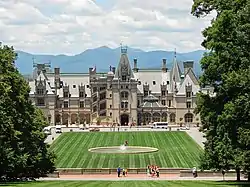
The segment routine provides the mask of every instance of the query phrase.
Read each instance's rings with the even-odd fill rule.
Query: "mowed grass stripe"
[[[149,164],[156,164],[162,167],[180,167],[188,168],[192,165],[193,166],[198,164],[198,159],[197,152],[201,152],[196,143],[192,141],[191,137],[184,132],[154,132],[107,132],[77,133],[73,132],[69,133],[64,133],[54,142],[53,149],[57,156],[57,167],[67,167],[74,168],[72,167],[95,168],[115,168],[119,165],[122,167],[145,167]],[[154,147],[159,149],[159,151],[154,153],[138,154],[97,154],[88,152],[88,149],[92,147],[119,146],[124,143],[125,140],[128,140],[129,145],[138,146]],[[191,159],[189,155],[193,155]],[[58,147],[55,145],[61,145]]]
[[[162,166],[160,167],[165,166],[167,166],[166,160],[164,156],[164,150],[166,150],[162,147],[161,147],[159,143],[161,141],[155,141],[157,142],[157,146],[160,148],[158,148],[161,153],[162,151],[162,154],[153,154],[159,158],[157,160],[161,161],[160,162],[158,165]],[[160,140],[165,136],[161,136],[157,133],[152,134],[154,135],[156,139]]]
[[[81,152],[81,144],[83,144],[83,140],[85,139],[85,136],[77,136],[80,137],[76,140],[75,145],[75,147],[70,147],[74,150],[75,150],[75,152],[73,151],[71,152],[70,157],[71,159],[67,162],[68,166],[73,167],[74,167],[73,165],[76,159],[77,159]]]
[[[88,164],[87,164],[86,168],[91,168],[93,165],[97,167],[95,168],[102,168],[98,165],[99,164],[95,162],[96,157],[98,156],[97,153],[89,153],[91,154],[91,158],[92,159],[88,160]],[[93,139],[92,140],[89,145],[89,147],[93,148],[97,146],[95,145],[98,145],[97,141],[101,135],[101,134],[96,133],[92,132]]]
[[[92,140],[92,138],[91,134],[87,134],[89,133],[85,134],[85,139],[87,140],[84,145],[83,145],[81,149],[82,149],[82,155],[80,159],[78,164],[77,165],[78,168],[83,168],[84,166],[84,161],[85,163],[88,159],[88,155],[89,155],[87,152],[89,148],[89,145]]]
[[[182,152],[181,152],[179,147],[182,146],[177,143],[179,142],[175,142],[174,139],[175,136],[179,136],[178,135],[177,133],[176,135],[170,134],[171,138],[170,141],[171,139],[171,144],[172,144],[174,151],[173,150],[173,155],[176,155],[174,156],[177,164],[178,164],[178,168],[182,168],[184,166],[183,161],[180,157],[180,156]]]
[[[169,145],[168,136],[167,138],[168,134],[169,133],[165,133],[163,137],[162,136],[162,140],[161,140],[164,145],[163,149],[162,149],[163,151],[163,155],[165,159],[166,165],[168,167],[173,167],[173,164],[169,156],[167,155],[169,155],[167,150],[169,150],[164,148]]]
[[[173,140],[177,145],[180,150],[178,153],[179,157],[177,157],[181,159],[181,163],[182,163],[181,167],[186,165],[186,166],[190,164],[190,163],[187,162],[185,157],[183,153],[184,153],[188,150],[184,149],[183,150],[183,145],[180,138],[180,134],[177,135],[179,136],[173,136]],[[181,153],[183,154],[180,154]]]
[[[178,165],[173,154],[173,148],[171,144],[171,133],[166,133],[166,139],[163,140],[165,141],[162,141],[163,144],[167,154],[167,156],[170,160],[171,165],[167,164],[166,167],[172,167],[170,166],[177,167]],[[168,149],[165,148],[169,147],[168,148]],[[171,132],[174,133],[176,132]]]
[[[191,161],[192,165],[191,167],[192,167],[198,163],[200,159],[200,156],[203,151],[201,147],[185,132],[185,135],[181,137],[183,138],[181,139],[185,139],[186,140],[186,144],[183,145],[186,146],[188,148],[189,152],[188,152],[190,156],[188,157]],[[192,146],[193,145],[195,146]]]
[[[64,167],[62,166],[69,167],[66,165],[64,165],[64,162],[66,159],[67,161],[69,156],[71,153],[73,151],[68,148],[71,147],[73,144],[74,146],[74,141],[78,139],[80,137],[76,135],[78,134],[72,134],[72,138],[70,139],[71,138],[67,138],[68,140],[63,146],[62,144],[59,150],[58,151],[58,155],[57,153],[58,159],[56,160],[60,162],[58,162],[58,167]],[[67,134],[68,137],[71,137],[69,136],[71,135]],[[65,151],[66,150],[68,151]]]
[[[185,140],[184,137],[186,136],[180,136],[179,138],[182,145],[181,148],[183,151],[182,151],[184,155],[186,162],[187,160],[187,164],[189,167],[193,167],[198,161],[196,157],[193,156],[197,154],[194,152],[193,154],[192,152],[189,141],[187,141],[187,137]],[[184,151],[185,149],[187,151]]]
[[[77,146],[78,148],[78,144],[82,136],[75,136],[77,137],[73,139],[70,141],[74,143],[65,144],[65,147],[66,145],[68,151],[67,154],[63,155],[65,154],[61,152],[60,157],[64,157],[61,160],[61,166],[70,167],[71,167],[73,166],[68,163],[73,159],[74,159],[74,155],[78,152]]]
[[[106,160],[108,160],[108,156],[106,155],[101,155],[100,158],[98,166],[99,165],[103,167],[108,167],[104,165],[106,164],[105,161]],[[108,145],[110,144],[109,140],[111,140],[107,138],[109,137],[105,137],[105,136],[103,133],[101,140],[101,147],[104,143]]]
[[[82,166],[80,165],[82,157],[86,154],[84,154],[85,152],[85,147],[87,147],[87,146],[91,140],[91,137],[89,136],[81,136],[81,139],[80,144],[78,150],[78,155],[75,156],[75,160],[73,161],[72,166],[74,168],[79,168]]]

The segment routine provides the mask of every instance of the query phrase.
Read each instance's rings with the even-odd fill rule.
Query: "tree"
[[[48,125],[46,119],[41,111],[33,105],[29,99],[29,95],[30,89],[28,84],[16,69],[14,62],[17,56],[13,48],[0,44],[0,148],[0,177],[4,176],[10,179],[15,179],[19,177],[40,177],[55,170],[54,163],[55,157],[53,153],[49,152],[48,147],[44,142],[46,136],[43,132],[43,128]]]
[[[250,115],[249,111],[250,99],[250,55],[249,51],[250,41],[250,0],[195,0],[192,9],[192,14],[199,18],[212,12],[216,12],[216,17],[212,20],[211,25],[203,31],[204,40],[202,44],[208,51],[201,60],[201,65],[204,72],[200,79],[201,86],[209,85],[214,87],[214,95],[199,94],[196,112],[200,113],[202,124],[201,130],[205,132],[207,140],[205,144],[205,150],[203,158],[202,167],[208,169],[235,169],[237,172],[237,180],[240,180],[240,169],[246,171],[250,181],[250,169],[249,165],[250,155],[249,150],[250,134]]]

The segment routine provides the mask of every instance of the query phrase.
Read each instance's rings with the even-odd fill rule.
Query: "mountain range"
[[[33,60],[37,63],[46,63],[50,62],[52,68],[56,67],[60,67],[61,72],[68,73],[73,73],[88,72],[89,67],[93,67],[96,66],[98,72],[108,72],[110,65],[117,67],[120,57],[120,48],[112,49],[108,47],[104,46],[98,48],[92,49],[88,49],[81,53],[73,56],[61,55],[47,55],[33,54],[22,51],[17,51],[18,57],[15,63],[17,67],[22,74],[31,74],[33,69]],[[167,59],[167,67],[171,68],[173,64],[174,51],[163,51],[159,50],[147,52],[139,49],[128,48],[128,55],[132,68],[133,66],[133,60],[135,57],[138,61],[138,68],[160,68],[162,64],[162,59],[165,58]],[[176,53],[177,60],[179,63],[181,69],[183,69],[182,62],[186,60],[194,60],[194,71],[198,77],[201,73],[201,69],[199,63],[205,51],[203,50],[194,51],[185,53]]]

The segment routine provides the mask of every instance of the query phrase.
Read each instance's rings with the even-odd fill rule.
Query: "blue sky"
[[[33,53],[62,54],[74,54],[79,53],[87,49],[99,47],[104,45],[113,48],[118,47],[121,42],[131,47],[138,48],[145,50],[172,50],[175,48],[180,52],[184,52],[202,49],[200,45],[203,39],[201,31],[210,24],[211,16],[199,20],[190,14],[193,0],[156,0],[76,0],[14,0],[0,1],[0,39],[6,44],[12,45],[17,49]]]

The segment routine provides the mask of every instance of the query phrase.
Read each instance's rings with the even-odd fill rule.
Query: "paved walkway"
[[[195,140],[197,144],[201,146],[203,149],[204,147],[203,141],[204,143],[206,140],[203,136],[205,135],[201,132],[199,132],[199,128],[197,127],[191,127],[190,130],[185,131],[188,133],[186,134],[188,134]]]
[[[37,180],[48,181],[54,180],[71,181],[112,181],[135,180],[196,180],[201,181],[199,180],[214,181],[221,181],[224,179],[221,177],[199,177],[195,178],[191,177],[179,177],[179,174],[160,174],[160,176],[159,178],[155,177],[149,177],[144,174],[132,174],[125,177],[122,177],[118,178],[117,175],[113,174],[108,175],[100,174],[90,175],[87,174],[83,175],[61,175],[60,178],[41,178]],[[230,180],[236,180],[236,178],[234,177],[225,177],[224,181],[225,180],[229,181]],[[241,180],[247,180],[242,177]]]

